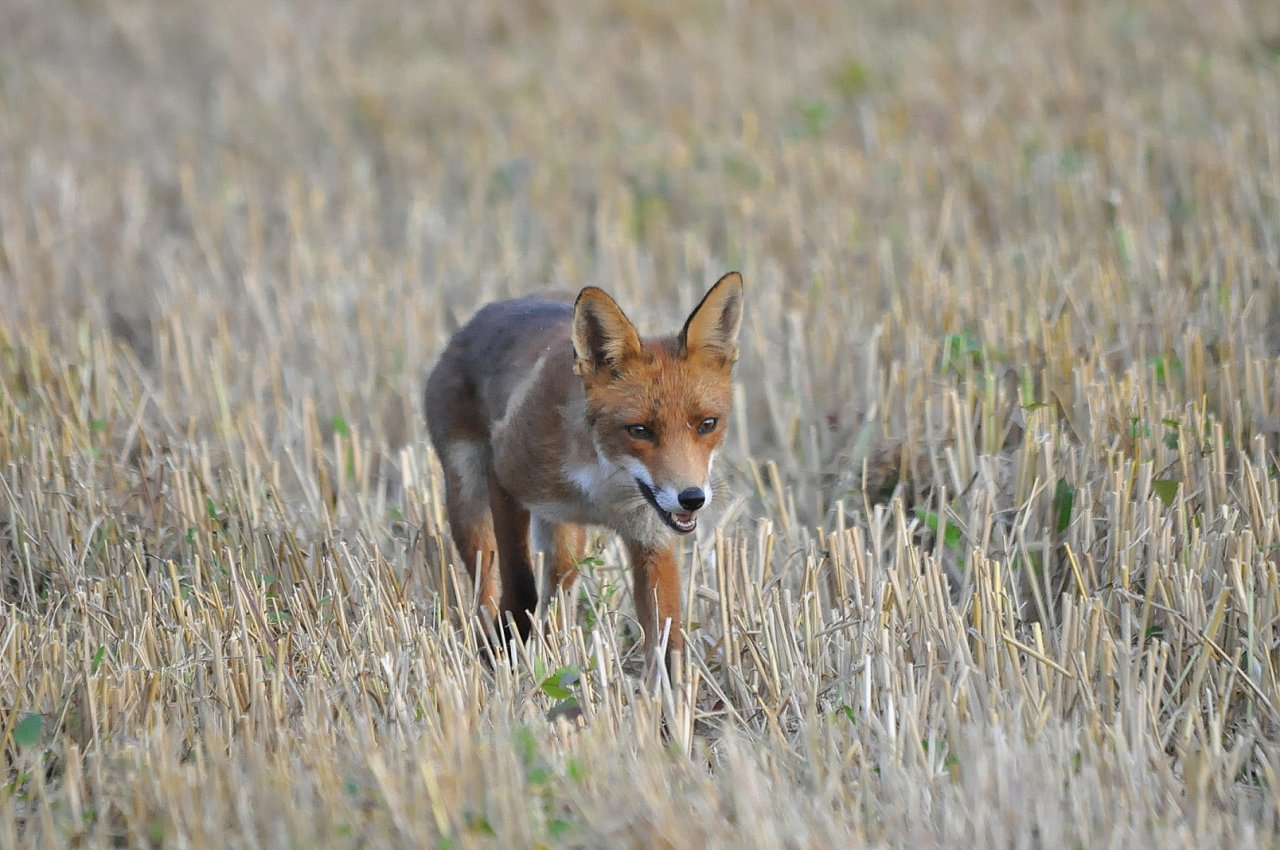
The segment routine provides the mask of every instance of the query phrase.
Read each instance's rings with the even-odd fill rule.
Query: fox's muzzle
[[[645,499],[663,520],[666,525],[679,534],[688,534],[696,529],[697,521],[693,512],[702,507],[706,503],[705,495],[700,488],[688,488],[679,494],[678,501],[689,512],[677,512],[669,511],[662,507],[653,488],[639,478],[635,478],[635,483]]]
[[[681,491],[677,497],[680,505],[687,510],[691,512],[699,509],[706,503],[705,492],[700,488],[692,487]]]

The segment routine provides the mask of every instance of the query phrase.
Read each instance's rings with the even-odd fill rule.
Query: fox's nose
[[[677,498],[681,506],[689,511],[695,511],[701,508],[705,503],[706,499],[703,490],[699,488],[693,487],[684,490],[679,493]]]

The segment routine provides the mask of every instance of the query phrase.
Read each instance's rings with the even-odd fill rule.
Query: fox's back
[[[572,303],[551,298],[527,297],[489,304],[483,308],[450,340],[427,382],[425,405],[433,441],[440,444],[445,435],[441,429],[448,427],[450,439],[465,435],[475,439],[486,439],[493,423],[503,417],[512,396],[527,379],[537,363],[546,356],[555,361],[561,369],[572,370],[571,326],[573,311]]]

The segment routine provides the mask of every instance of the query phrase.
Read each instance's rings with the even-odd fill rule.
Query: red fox
[[[711,287],[677,335],[644,339],[609,294],[595,287],[584,288],[573,302],[525,298],[489,304],[450,340],[426,383],[425,406],[431,439],[444,468],[448,517],[455,544],[479,588],[479,603],[503,636],[508,614],[523,641],[539,603],[531,553],[543,551],[549,570],[547,590],[572,587],[585,544],[586,525],[607,527],[621,536],[629,555],[647,665],[654,664],[661,635],[667,634],[666,668],[684,645],[678,617],[680,594],[675,538],[695,531],[698,515],[712,500],[711,468],[724,437],[732,406],[731,371],[736,360],[743,301],[742,276],[732,271]]]

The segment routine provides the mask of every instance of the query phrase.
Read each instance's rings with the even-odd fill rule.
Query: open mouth
[[[646,500],[655,510],[668,526],[680,534],[688,534],[696,529],[697,519],[693,513],[677,512],[671,512],[662,508],[657,501],[653,489],[644,482],[637,478],[635,482]]]

